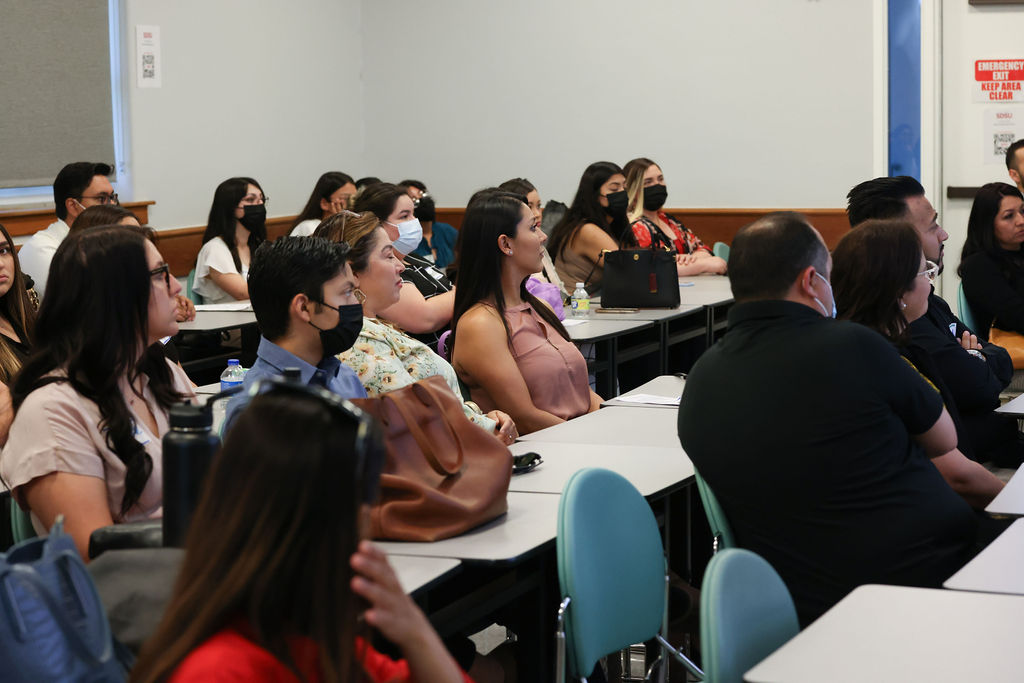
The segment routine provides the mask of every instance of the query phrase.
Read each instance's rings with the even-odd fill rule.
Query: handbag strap
[[[443,463],[438,460],[432,443],[423,431],[421,426],[400,400],[396,400],[393,394],[384,394],[381,399],[393,405],[405,421],[406,425],[427,461],[438,474],[448,476],[456,474],[461,470],[464,458],[461,445],[449,423],[449,416],[445,415],[442,408],[442,420],[456,446],[457,454],[456,466],[451,469],[445,467]],[[418,383],[413,385],[412,391],[415,393]],[[439,401],[437,407],[442,407]]]
[[[607,252],[611,250],[602,250],[598,258],[595,262],[591,269],[588,273],[584,281],[584,289],[586,289],[594,272]]]

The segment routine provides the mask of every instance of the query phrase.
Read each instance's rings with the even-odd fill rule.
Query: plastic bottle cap
[[[583,288],[585,287],[585,283],[581,282],[577,282],[576,284],[576,288]]]
[[[232,366],[233,365],[237,366],[240,365],[240,361],[237,359],[229,359],[228,362],[228,366]]]

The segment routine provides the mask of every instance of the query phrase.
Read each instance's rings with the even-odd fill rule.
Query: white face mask
[[[398,237],[393,243],[393,249],[404,255],[411,253],[418,248],[423,238],[423,234],[422,227],[418,219],[414,218],[399,224],[389,223],[397,228],[399,233]]]
[[[837,310],[834,297],[834,293],[828,280],[821,276],[820,273],[815,272],[815,275],[822,279],[828,287],[833,300],[832,307],[831,316],[820,300],[816,297],[813,298],[821,308],[825,316],[828,317],[835,318],[837,314]]]

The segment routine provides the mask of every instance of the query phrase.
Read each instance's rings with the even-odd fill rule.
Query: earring
[[[356,288],[353,292],[356,298],[360,304],[364,303],[366,298],[364,293],[360,289]]]
[[[899,301],[901,309],[906,309],[907,306],[906,303],[902,300]]]

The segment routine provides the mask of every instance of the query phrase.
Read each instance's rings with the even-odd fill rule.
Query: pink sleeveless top
[[[590,406],[590,391],[586,362],[579,350],[572,342],[563,339],[527,302],[505,310],[505,317],[510,328],[512,352],[520,372],[529,390],[532,401],[536,407],[566,420],[588,413]],[[501,406],[484,407],[485,401],[479,402],[486,412]]]

